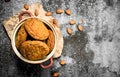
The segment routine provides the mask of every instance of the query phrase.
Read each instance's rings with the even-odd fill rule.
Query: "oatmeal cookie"
[[[20,49],[21,54],[26,58],[30,60],[39,60],[45,58],[49,52],[49,48],[44,42],[38,41],[26,41],[22,43]]]
[[[24,42],[27,38],[27,34],[24,28],[24,23],[19,30],[16,36],[15,42],[16,44],[17,49],[19,49],[20,46],[22,42]]]
[[[25,23],[25,28],[29,35],[35,39],[40,40],[44,40],[48,38],[49,34],[48,30],[44,23],[39,20],[36,18],[30,18],[26,20]]]
[[[50,30],[49,31],[49,36],[47,42],[48,48],[49,46],[50,51],[52,51],[54,47],[54,44],[55,40],[53,32]]]

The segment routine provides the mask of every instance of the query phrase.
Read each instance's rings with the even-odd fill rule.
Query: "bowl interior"
[[[21,26],[28,18],[22,20],[22,21],[19,22],[15,27],[13,32],[13,36],[12,36],[12,47],[13,47],[13,49],[16,55],[18,56],[20,59],[23,60],[24,62],[31,63],[31,64],[38,64],[38,63],[42,63],[46,61],[52,57],[56,50],[56,42],[58,41],[56,39],[57,38],[56,31],[53,25],[50,23],[43,19],[37,18],[38,19],[43,22],[44,24],[47,25],[53,32],[54,33],[54,38],[55,38],[54,47],[53,50],[46,56],[47,57],[41,60],[36,60],[36,61],[34,61],[24,58],[19,51],[17,49],[15,44],[15,38],[16,38],[16,35],[18,31]],[[33,18],[33,17],[29,17],[29,18]],[[35,18],[35,17],[34,18]]]

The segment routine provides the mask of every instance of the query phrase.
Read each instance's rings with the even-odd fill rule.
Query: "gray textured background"
[[[4,2],[4,0],[0,0],[0,77],[51,77],[53,72],[57,71],[61,75],[58,77],[120,77],[120,1],[118,0],[12,0],[9,2]],[[23,7],[24,3],[26,3],[31,4],[36,2],[38,2],[43,5],[43,6],[46,11],[50,11],[53,13],[53,17],[55,17],[59,22],[61,26],[60,27],[62,33],[64,38],[64,46],[62,56],[59,58],[54,60],[54,65],[49,69],[43,69],[38,65],[33,65],[25,63],[19,59],[17,57],[14,53],[12,49],[10,41],[4,28],[2,25],[2,21],[10,16],[14,15],[15,14]],[[62,10],[69,9],[72,11],[72,15],[68,16],[64,13],[60,14],[62,15],[58,15],[54,12],[59,8],[60,8],[64,9]],[[83,32],[79,32],[76,26],[81,23],[79,23],[80,18],[81,20],[82,18],[84,22],[81,24],[84,28]],[[66,27],[70,27],[73,31],[73,35],[69,36],[66,31]],[[59,65],[59,60],[60,60],[62,59],[66,60],[67,64],[64,66]],[[71,26],[67,23],[72,19],[76,20],[76,24],[72,26]]]

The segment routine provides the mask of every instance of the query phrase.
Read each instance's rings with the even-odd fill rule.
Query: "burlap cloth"
[[[63,46],[64,41],[63,40],[62,34],[61,34],[58,22],[57,23],[53,23],[53,19],[55,19],[51,16],[47,16],[45,15],[46,11],[42,8],[44,7],[38,3],[34,3],[36,4],[33,4],[29,6],[29,10],[27,10],[28,11],[30,11],[35,17],[34,12],[36,9],[39,10],[39,15],[36,17],[41,18],[48,21],[54,25],[57,32],[57,49],[53,56],[53,58],[56,58],[60,56],[62,52]],[[11,39],[14,28],[19,21],[18,15],[21,14],[19,13],[23,11],[27,11],[24,9],[25,8],[21,9],[21,11],[17,14],[12,16],[12,17],[9,18],[3,21],[3,24],[6,30],[8,35],[10,38]],[[22,17],[25,18],[29,16],[25,15]]]

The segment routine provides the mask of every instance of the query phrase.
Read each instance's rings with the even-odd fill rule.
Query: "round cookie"
[[[16,48],[19,49],[22,42],[24,42],[27,38],[27,34],[24,28],[24,23],[19,30],[16,36],[15,42],[16,44]]]
[[[40,40],[44,40],[48,38],[49,34],[47,27],[45,26],[43,22],[42,22],[36,18],[30,18],[26,20],[25,23],[25,28],[29,35],[35,39]]]
[[[53,50],[55,41],[54,35],[52,31],[50,29],[49,32],[49,36],[47,40],[47,44],[51,52]]]
[[[45,58],[49,52],[49,48],[44,42],[38,41],[26,41],[22,43],[20,49],[21,54],[26,58],[30,60],[39,60]]]

